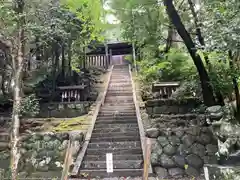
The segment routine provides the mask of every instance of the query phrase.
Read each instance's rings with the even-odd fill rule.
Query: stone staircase
[[[105,177],[138,177],[143,175],[143,154],[140,133],[133,95],[133,90],[131,76],[128,65],[115,65],[113,68],[108,87],[104,103],[100,109],[89,141],[83,158],[81,162],[78,166],[80,167],[77,175],[74,175],[74,178],[81,178],[83,175],[88,178]],[[106,153],[113,153],[113,173],[106,173]]]

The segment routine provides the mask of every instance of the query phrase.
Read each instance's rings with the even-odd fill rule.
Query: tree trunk
[[[191,56],[198,71],[201,83],[203,98],[205,105],[210,106],[215,105],[215,100],[212,87],[211,86],[209,77],[202,61],[201,57],[197,54],[197,50],[193,41],[190,35],[187,31],[180,18],[173,4],[172,0],[164,0],[164,5],[166,6],[166,10],[170,20],[176,28],[179,35],[180,35],[184,42]]]
[[[66,68],[65,65],[66,67],[65,63],[65,59],[66,61],[65,56],[65,47],[64,42],[63,40],[62,47],[62,74],[65,79],[66,75],[66,71],[65,70]]]
[[[17,49],[17,53],[16,58],[13,54],[13,50],[11,50],[12,55],[12,59],[14,74],[14,81],[13,98],[13,102],[12,123],[11,144],[11,162],[12,180],[17,180],[17,176],[18,172],[17,173],[19,158],[20,160],[20,154],[18,148],[19,139],[20,117],[20,111],[19,109],[21,105],[21,101],[22,77],[24,69],[25,60],[24,57],[25,40],[24,34],[24,30],[25,18],[23,14],[24,12],[24,4],[25,6],[24,0],[15,0],[13,6],[14,9],[18,16],[17,26],[18,28],[17,44],[16,45]]]
[[[6,96],[7,95],[5,87],[6,74],[5,70],[2,74],[2,79],[1,86],[1,90],[3,94],[3,96]],[[4,68],[6,68],[5,65]]]
[[[72,41],[73,40],[69,39],[68,44],[68,69],[67,67],[68,71],[68,74],[67,72],[68,76],[71,76],[71,66],[72,52]]]
[[[168,35],[166,44],[165,53],[168,53],[172,46],[173,36],[173,32],[174,30],[172,26],[169,26],[168,29]]]
[[[232,75],[232,80],[235,94],[236,98],[236,105],[237,109],[236,114],[237,118],[240,118],[240,97],[238,84],[237,79],[238,78],[234,75]],[[234,58],[234,56],[232,51],[230,49],[229,51],[229,65],[233,73],[234,71],[235,73],[234,66],[234,62],[233,64]]]
[[[196,11],[195,12],[194,2],[193,4],[192,0],[188,0],[189,5],[192,13],[196,29],[196,34],[199,42],[202,47],[205,48],[205,41],[203,36],[202,35],[202,34],[199,22]],[[224,99],[222,93],[219,91],[221,90],[215,89],[216,96],[218,103],[219,104],[223,106],[224,106],[225,102],[224,104]],[[203,52],[204,57],[206,65],[207,65],[209,73],[210,72],[212,71],[211,62],[210,64],[209,58],[206,52]]]
[[[52,86],[53,85],[54,94],[55,96],[56,82],[59,68],[59,58],[60,56],[59,51],[59,47],[58,42],[54,42],[53,44],[54,58],[53,73],[53,82]]]

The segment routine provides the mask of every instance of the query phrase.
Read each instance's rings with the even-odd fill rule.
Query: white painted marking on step
[[[113,157],[112,153],[107,153],[106,155],[106,159],[107,173],[113,173]]]
[[[208,167],[205,166],[204,168],[204,172],[205,178],[207,180],[209,180],[209,176]]]

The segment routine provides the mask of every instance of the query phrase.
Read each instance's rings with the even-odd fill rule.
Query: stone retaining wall
[[[59,133],[51,133],[53,132],[45,133],[41,133],[25,136],[21,141],[20,150],[21,156],[19,162],[19,170],[21,178],[41,176],[44,177],[44,173],[48,173],[50,178],[56,177],[56,175],[61,176],[62,169],[66,152],[68,146],[69,138],[71,137],[73,143],[72,154],[74,159],[79,151],[84,140],[84,135],[79,131],[71,131],[73,132]],[[10,163],[10,154],[9,149],[0,150],[0,164],[2,165],[1,169],[5,169],[6,172]]]
[[[40,112],[38,116],[36,117],[41,118],[48,118],[52,117],[59,118],[68,118],[77,117],[88,113],[89,109],[91,105],[91,103],[75,104],[74,103],[70,104],[64,104],[58,103],[60,104],[45,104],[41,106]]]
[[[194,109],[198,107],[201,103],[198,99],[194,98],[189,98],[187,99],[182,100],[170,99],[162,99],[148,100],[145,105],[147,110],[147,112],[149,115],[162,114],[183,114],[192,112]]]
[[[200,128],[196,126],[185,129],[180,128],[172,130],[160,129],[160,134],[157,138],[152,150],[151,161],[154,168],[159,178],[174,177],[183,176],[187,175],[196,177],[200,175],[203,171],[203,165],[206,163],[213,163],[213,164],[217,162],[217,158],[215,155],[218,149],[217,142],[209,128],[205,127]]]

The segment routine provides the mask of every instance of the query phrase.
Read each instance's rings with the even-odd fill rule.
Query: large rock
[[[167,145],[163,148],[164,153],[167,155],[171,156],[175,154],[177,150],[178,149],[174,146],[169,144]]]
[[[179,130],[175,132],[176,136],[180,138],[182,138],[183,134],[184,136],[184,131],[180,129]]]
[[[45,134],[43,137],[43,140],[47,142],[51,140],[52,138],[49,134]]]
[[[208,144],[206,147],[207,154],[210,155],[215,155],[215,154],[218,150],[218,146],[216,145]]]
[[[204,164],[217,164],[218,162],[217,157],[215,156],[204,156],[203,160],[204,158]]]
[[[168,171],[170,176],[175,177],[180,177],[184,175],[185,173],[183,169],[179,168],[170,168]]]
[[[160,156],[162,154],[163,150],[161,146],[158,142],[156,142],[153,147],[152,152],[153,152]]]
[[[67,149],[68,145],[68,140],[64,140],[61,145],[60,145],[58,149],[61,150]]]
[[[163,179],[167,177],[168,177],[168,173],[167,169],[159,167],[156,167],[155,169],[155,173],[156,173],[158,178]]]
[[[192,135],[195,136],[199,136],[201,131],[200,127],[196,126],[193,127],[188,129],[187,132],[187,133]]]
[[[146,130],[146,136],[150,138],[157,138],[158,137],[160,132],[159,133],[159,129],[155,128],[150,128]]]
[[[176,167],[176,165],[172,159],[168,156],[164,154],[162,154],[160,158],[160,161],[161,165],[165,168],[171,168]]]
[[[73,141],[77,141],[82,142],[84,140],[84,136],[82,132],[80,131],[71,131],[70,133],[69,131],[70,137],[72,140]]]
[[[201,135],[197,137],[197,139],[196,140],[200,143],[204,145],[206,145],[210,143],[211,143],[212,139],[211,135],[207,133],[201,133]]]
[[[219,105],[215,105],[217,106],[212,106],[207,108],[206,111],[208,113],[217,113],[222,111],[222,107]]]
[[[194,143],[195,139],[195,137],[191,135],[187,134],[189,135],[184,135],[182,139],[183,144],[187,147],[189,147]]]
[[[186,160],[188,164],[189,165],[193,167],[197,168],[197,169],[202,167],[204,162],[203,161],[200,157],[194,154],[191,154],[187,156],[186,159]]]
[[[157,139],[157,140],[161,145],[163,147],[169,144],[169,143],[168,139],[164,136],[159,136]]]
[[[224,113],[222,107],[217,105],[217,106],[208,107],[206,111],[208,114],[211,120],[220,120],[223,116]]]
[[[57,137],[60,141],[69,140],[69,134],[67,133],[59,133],[58,132]]]
[[[192,177],[196,177],[200,176],[200,174],[199,170],[196,169],[196,168],[189,166],[188,166],[185,171],[187,175],[191,176]]]
[[[161,106],[157,107],[159,106],[155,107],[153,107],[153,114],[161,114],[167,111],[168,111],[169,107],[167,106],[163,106],[165,105]]]
[[[42,135],[38,134],[33,134],[31,138],[31,141],[35,142],[34,141],[42,140]]]
[[[192,153],[197,155],[201,157],[205,156],[206,152],[205,147],[203,145],[196,143],[192,145],[191,150]]]
[[[168,139],[170,143],[171,144],[175,146],[176,145],[180,145],[180,141],[181,142],[179,138],[180,137],[174,136],[170,136]]]
[[[174,157],[173,155],[173,159],[177,166],[181,168],[184,168],[186,163],[185,158],[184,157],[179,155],[175,155]]]
[[[180,155],[183,156],[187,156],[191,151],[191,149],[185,145],[183,144],[181,144],[178,148],[178,150],[177,150]]]
[[[151,153],[151,158],[150,156],[151,160],[151,164],[154,166],[160,165],[159,158],[159,157],[157,153]]]

